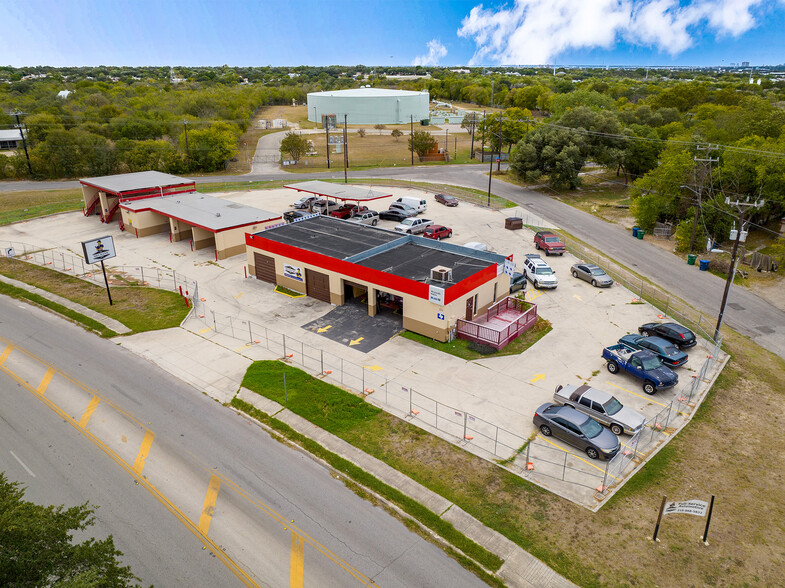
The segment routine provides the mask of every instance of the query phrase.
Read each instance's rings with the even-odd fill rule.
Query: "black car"
[[[592,459],[611,459],[619,452],[620,444],[618,437],[609,430],[603,427],[599,422],[569,406],[550,403],[545,403],[536,410],[533,420],[534,424],[544,436],[553,436],[566,442],[584,451]]]
[[[526,278],[525,274],[518,272],[514,272],[510,280],[510,291],[511,293],[516,291],[523,290],[525,291],[526,285]]]
[[[410,214],[401,210],[395,209],[391,209],[379,212],[379,218],[383,220],[390,220],[395,221],[399,223],[405,219],[410,217]]]
[[[294,210],[292,211],[287,211],[283,213],[283,217],[285,222],[290,223],[297,219],[301,218],[310,214],[309,212],[301,210]]]
[[[458,205],[459,202],[454,196],[446,194],[440,193],[435,195],[435,200],[441,203],[446,206],[451,207],[459,206]]]
[[[697,339],[694,333],[687,328],[675,323],[658,323],[652,322],[639,326],[638,332],[645,337],[657,336],[672,342],[679,348],[688,348],[696,345]]]

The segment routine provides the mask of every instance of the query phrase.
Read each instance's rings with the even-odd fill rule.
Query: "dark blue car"
[[[671,342],[660,337],[645,337],[641,335],[629,334],[620,338],[618,342],[634,350],[646,349],[658,356],[662,364],[671,368],[678,367],[685,364],[688,360],[688,356],[685,352],[681,351]]]

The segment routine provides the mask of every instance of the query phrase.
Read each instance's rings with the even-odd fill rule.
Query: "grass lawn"
[[[29,191],[5,192],[0,193],[0,225],[6,225],[11,223],[65,211],[81,210],[83,205],[82,193],[80,189]]]
[[[538,317],[537,322],[521,336],[516,339],[500,350],[492,353],[482,353],[476,350],[476,346],[472,342],[457,338],[451,342],[443,343],[410,331],[404,331],[400,336],[422,344],[442,352],[447,353],[466,360],[470,360],[511,355],[518,355],[530,347],[550,331],[552,327],[549,321]]]
[[[174,327],[178,326],[188,312],[181,296],[176,293],[153,288],[128,286],[124,287],[110,286],[114,305],[109,304],[106,288],[47,268],[0,256],[0,272],[4,275],[61,296],[121,322],[135,333]],[[92,329],[95,325],[85,325]]]
[[[785,417],[785,361],[730,331],[725,342],[733,358],[691,423],[632,478],[598,513],[591,513],[399,419],[360,404],[346,392],[334,391],[324,395],[289,373],[295,368],[274,362],[261,375],[253,365],[243,385],[265,386],[255,391],[282,400],[282,371],[287,370],[288,407],[383,461],[451,501],[513,541],[580,586],[598,587],[711,586],[781,586],[781,564],[785,555],[785,488],[777,466],[785,461],[785,433],[782,427],[768,427],[766,435],[749,435],[755,424]],[[666,518],[660,531],[660,543],[652,544],[650,539],[662,495],[674,500],[707,499],[713,494],[717,496],[708,547],[698,540],[704,522],[688,516]],[[745,410],[728,409],[743,404]]]

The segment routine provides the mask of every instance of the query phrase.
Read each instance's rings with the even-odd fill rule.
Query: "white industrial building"
[[[373,88],[354,89],[307,93],[308,121],[322,123],[322,115],[335,115],[337,124],[343,124],[345,114],[347,124],[404,124],[412,121],[418,123],[429,118],[429,94],[426,90],[422,92]]]

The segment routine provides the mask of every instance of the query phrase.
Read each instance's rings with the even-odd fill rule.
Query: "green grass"
[[[469,341],[457,338],[450,342],[443,343],[410,331],[404,331],[400,336],[437,350],[466,360],[470,360],[511,355],[519,355],[534,344],[552,329],[550,322],[539,317],[537,321],[529,330],[500,350],[493,353],[481,353],[473,349],[474,345]]]
[[[0,281],[0,294],[2,294],[16,299],[28,301],[42,307],[47,308],[91,330],[96,332],[103,337],[115,337],[117,333],[95,320],[32,292]]]
[[[47,268],[9,258],[0,258],[0,274],[18,280],[73,301],[122,323],[134,333],[175,327],[179,325],[187,314],[188,310],[180,294],[152,288],[128,286],[110,286],[113,302],[110,306],[105,287]]]
[[[6,192],[0,194],[0,225],[5,225],[16,222],[65,211],[81,210],[83,205],[81,190],[68,189],[66,190],[37,190]]]
[[[295,431],[289,426],[237,398],[233,398],[231,405],[269,426],[279,433],[326,462],[335,469],[394,504],[488,570],[496,571],[501,567],[503,560],[466,537],[451,524],[405,494],[375,477],[349,461],[329,451],[314,441]],[[258,383],[272,385],[272,389],[265,387],[253,391],[274,400],[283,395],[280,382],[275,382],[282,366],[287,368],[287,385],[290,376],[299,383],[304,383],[305,379],[311,378],[310,399],[287,404],[289,409],[303,417],[296,409],[301,409],[305,403],[327,407],[332,400],[349,407],[351,412],[345,424],[338,424],[336,419],[327,419],[328,424],[338,425],[337,430],[325,429],[340,437],[339,432],[356,426],[371,427],[379,425],[375,417],[382,412],[368,405],[347,392],[309,376],[301,371],[276,361],[254,362],[249,369],[254,371],[253,380]],[[357,408],[351,399],[341,398],[341,396],[354,398],[372,408],[372,413]],[[485,581],[493,580],[492,585],[501,585],[496,579],[480,570],[474,570]],[[293,372],[300,372],[304,378],[297,377]],[[272,378],[261,376],[266,371]],[[305,412],[313,414],[311,410]]]

